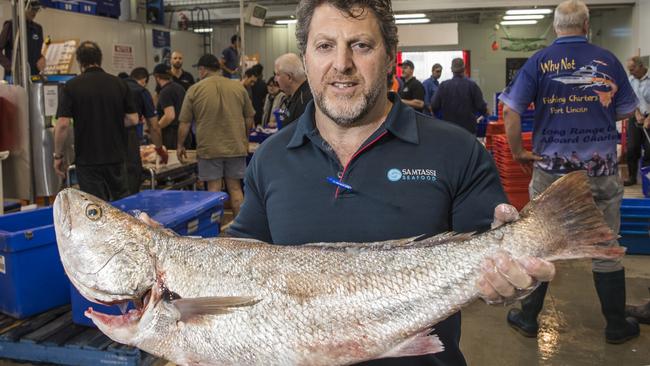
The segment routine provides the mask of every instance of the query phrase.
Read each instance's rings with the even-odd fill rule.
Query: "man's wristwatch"
[[[64,155],[62,154],[53,153],[53,157],[56,161],[57,160],[63,159]]]

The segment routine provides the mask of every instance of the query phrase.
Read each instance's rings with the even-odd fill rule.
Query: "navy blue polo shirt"
[[[393,106],[385,122],[362,146],[347,166],[341,166],[334,152],[319,134],[314,122],[314,103],[310,102],[300,119],[268,139],[258,148],[247,169],[245,181],[245,198],[239,214],[228,230],[231,236],[252,238],[280,245],[296,245],[313,242],[368,242],[410,237],[421,234],[433,234],[451,231],[462,232],[481,231],[489,228],[496,205],[507,201],[500,184],[498,173],[489,154],[473,136],[461,128],[417,113],[391,94]],[[379,365],[465,365],[460,349],[460,313],[436,325],[436,331],[445,346],[445,352],[435,355],[373,361],[366,364]],[[342,189],[327,181],[326,177],[335,177],[352,189]]]

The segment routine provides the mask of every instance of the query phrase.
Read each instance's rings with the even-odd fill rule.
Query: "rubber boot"
[[[633,306],[629,306],[631,305],[626,306],[626,315],[634,318],[640,323],[646,324],[650,324],[650,300],[643,305]],[[650,293],[650,288],[648,288],[648,289]]]
[[[613,272],[593,272],[595,285],[601,304],[601,309],[607,323],[605,331],[605,336],[607,343],[616,344],[621,344],[639,335],[640,331],[638,323],[633,317],[626,318],[625,313],[625,276],[624,269]]]
[[[515,308],[509,310],[507,317],[507,321],[510,327],[511,327],[523,336],[532,338],[536,337],[539,329],[537,318],[543,307],[544,300],[548,286],[548,282],[542,282],[532,293],[525,298],[521,300],[521,309]]]

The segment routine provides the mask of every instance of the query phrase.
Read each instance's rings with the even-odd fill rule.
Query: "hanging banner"
[[[157,64],[162,63],[170,64],[171,58],[171,43],[170,32],[152,29],[153,46],[155,50],[153,54],[153,62]]]

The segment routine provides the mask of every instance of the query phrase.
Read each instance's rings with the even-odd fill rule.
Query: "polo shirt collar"
[[[102,72],[104,71],[101,67],[97,66],[93,66],[84,70],[84,73],[91,72]]]
[[[418,131],[415,116],[415,110],[403,104],[397,94],[390,92],[388,98],[393,104],[391,109],[384,122],[380,128],[384,128],[399,139],[414,144],[419,144]],[[286,148],[296,148],[305,144],[309,137],[318,133],[315,126],[314,114],[315,110],[314,102],[312,99],[306,107],[305,111],[296,123],[297,125],[293,135]]]
[[[555,44],[574,43],[587,43],[588,41],[586,36],[563,36],[565,37],[560,37],[556,39],[553,43]]]

